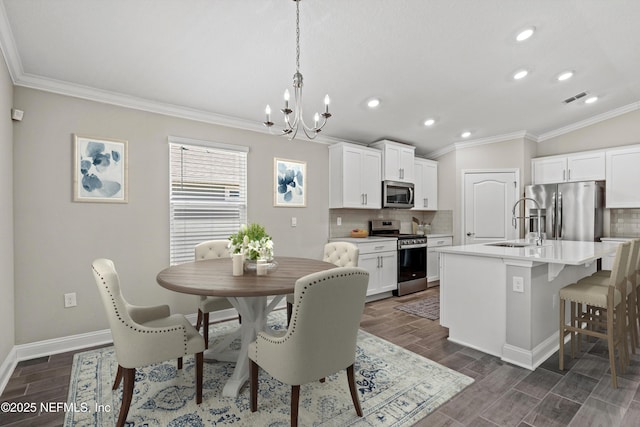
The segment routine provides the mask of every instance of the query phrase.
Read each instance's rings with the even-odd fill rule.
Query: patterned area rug
[[[299,424],[305,426],[410,426],[434,410],[474,381],[470,378],[365,332],[359,331],[356,362],[356,380],[364,417],[357,417],[350,396],[345,371],[328,377],[324,383],[317,382],[301,386]],[[251,414],[249,407],[249,386],[245,386],[237,398],[220,397],[224,381],[232,373],[233,363],[205,362],[204,375],[203,401],[201,405],[195,404],[194,360],[191,356],[184,358],[184,368],[177,371],[175,360],[137,370],[134,394],[127,421],[127,427],[142,426],[214,426],[223,425],[246,426],[289,426],[290,386],[280,383],[260,369],[258,411]],[[120,407],[121,387],[114,393],[111,389],[117,368],[113,346],[74,355],[68,402],[74,410],[66,413],[65,426],[100,426],[115,425]],[[237,327],[236,321],[211,326],[211,336],[220,335]],[[269,323],[273,329],[283,329],[285,314],[279,311],[270,315]]]
[[[432,320],[438,320],[440,308],[439,303],[439,296],[433,296],[421,300],[409,303],[395,307],[396,309],[404,311],[408,313],[423,317]]]

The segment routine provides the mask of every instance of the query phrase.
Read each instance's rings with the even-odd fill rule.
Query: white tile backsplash
[[[612,209],[610,212],[610,237],[640,237],[640,209]]]
[[[401,221],[401,228],[402,232],[412,233],[412,218],[414,217],[426,224],[431,224],[431,233],[452,233],[453,227],[453,213],[449,210],[431,211],[423,212],[395,209],[368,210],[352,209],[330,209],[330,238],[345,237],[350,235],[351,230],[358,228],[368,230],[369,226],[369,221],[373,219],[393,219]],[[339,216],[341,219],[341,225],[337,226],[337,220]]]

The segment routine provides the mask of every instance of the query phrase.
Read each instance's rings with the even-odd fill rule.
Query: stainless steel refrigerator
[[[541,211],[541,231],[546,234],[546,239],[556,239],[580,241],[599,241],[603,234],[603,214],[605,203],[605,181],[586,181],[580,182],[553,184],[532,185],[525,187],[525,197],[532,198],[539,204]],[[527,200],[525,206],[525,233],[537,232],[537,208],[531,200]]]

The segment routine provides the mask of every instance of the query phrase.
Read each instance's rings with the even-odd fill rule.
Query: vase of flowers
[[[264,227],[255,223],[247,225],[242,225],[239,231],[229,237],[229,246],[231,254],[243,253],[245,260],[256,262],[259,258],[269,261],[273,259],[273,243],[271,238],[266,232]]]

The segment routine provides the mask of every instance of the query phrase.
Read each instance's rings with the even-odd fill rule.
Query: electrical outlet
[[[524,291],[524,281],[523,277],[518,276],[514,276],[513,279],[513,291],[516,292],[523,293]]]
[[[342,224],[342,219],[341,217],[337,217],[337,226],[341,226]]]
[[[291,227],[296,227],[297,225],[297,218],[295,217],[291,217]]]
[[[77,306],[76,293],[66,293],[68,294],[64,294],[64,307],[67,308],[73,307]]]

